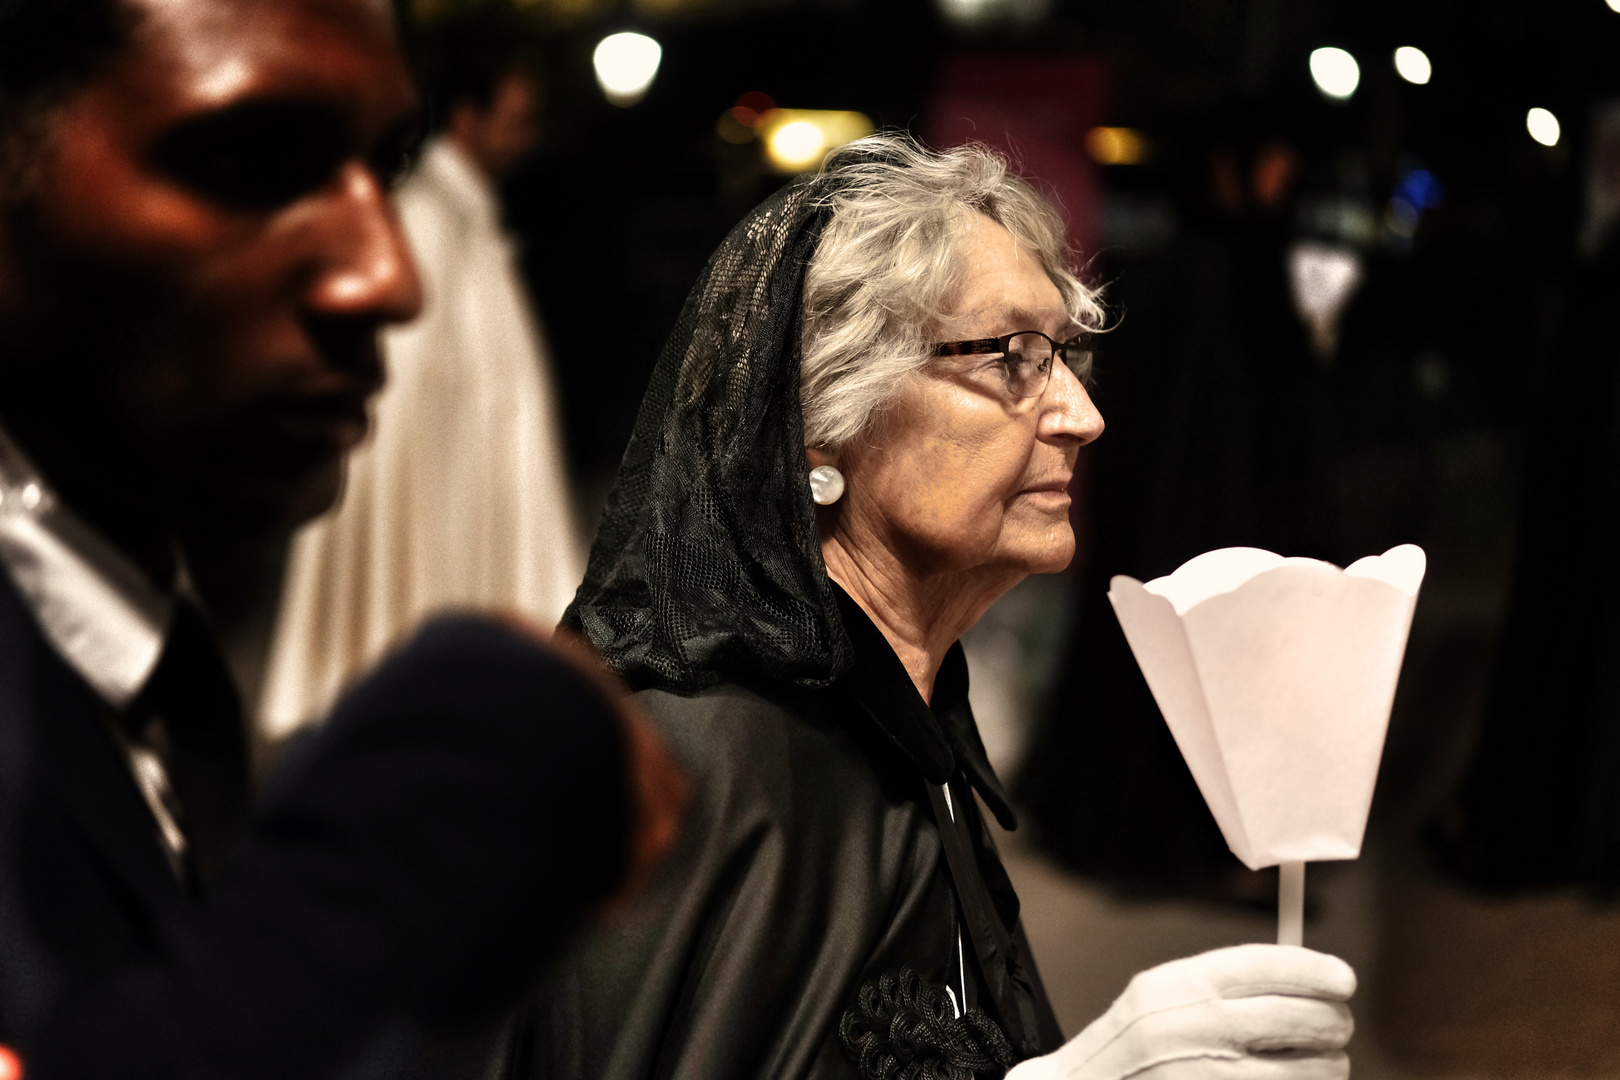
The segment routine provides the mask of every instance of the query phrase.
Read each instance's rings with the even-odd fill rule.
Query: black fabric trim
[[[853,697],[876,727],[910,760],[931,784],[944,784],[954,773],[958,761],[933,711],[923,701],[909,675],[886,638],[854,600],[835,582],[833,586],[838,610],[853,648],[854,662],[838,685]]]
[[[1004,823],[1016,823],[977,734],[968,699],[968,672],[960,644],[953,645],[935,681],[932,707],[924,703],[899,658],[865,611],[834,583],[839,613],[854,650],[855,661],[839,684],[878,729],[923,775],[965,928],[996,1014],[1018,1056],[1031,1057],[1061,1045],[1062,1038],[1020,932],[1018,898],[985,831],[983,820],[965,785],[957,786],[958,770]],[[955,814],[944,803],[943,784],[954,785]]]
[[[943,788],[930,786],[929,791],[947,861],[968,934],[996,1012],[1021,1058],[1034,1057],[1061,1044],[1062,1040],[1038,977],[1028,962],[1027,948],[1009,929],[988,888],[977,854],[968,843],[967,826],[980,824],[971,806],[965,804],[954,822],[945,801]],[[997,871],[1004,873],[996,859]]]
[[[867,981],[859,990],[856,1007],[846,1010],[839,1025],[840,1042],[849,1058],[856,1063],[863,1080],[1000,1080],[1018,1058],[996,1021],[981,1011],[970,1008],[957,1017],[944,987],[928,983],[909,967],[902,966]]]
[[[989,761],[972,713],[968,695],[969,675],[964,652],[959,642],[952,645],[936,678],[933,697],[932,710],[954,751],[956,760],[974,789],[978,792],[1001,826],[1009,831],[1016,830],[1018,822],[1007,795]]]
[[[1005,829],[1016,829],[1018,822],[1002,785],[989,762],[974,721],[968,696],[969,678],[965,656],[959,643],[951,645],[935,681],[932,705],[924,702],[891,645],[863,610],[836,582],[832,583],[840,617],[853,648],[854,662],[839,683],[857,702],[879,730],[916,766],[926,779],[935,785],[947,782],[960,767]]]

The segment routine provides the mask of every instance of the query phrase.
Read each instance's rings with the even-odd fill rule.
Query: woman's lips
[[[1072,477],[1066,475],[1026,486],[1022,491],[1026,493],[1035,492],[1062,492],[1066,493],[1070,484]]]
[[[1019,492],[1019,497],[1026,497],[1037,504],[1055,506],[1067,506],[1071,500],[1068,493],[1069,477],[1064,477],[1043,483],[1029,486]]]

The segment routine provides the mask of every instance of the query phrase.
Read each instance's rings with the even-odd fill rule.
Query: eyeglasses
[[[940,343],[935,348],[934,356],[993,355],[998,360],[1004,385],[1010,395],[1020,399],[1036,397],[1043,393],[1049,381],[1054,357],[1060,359],[1083,384],[1090,378],[1093,360],[1092,351],[1084,346],[1080,335],[1061,343],[1039,331],[1021,331],[999,337]]]

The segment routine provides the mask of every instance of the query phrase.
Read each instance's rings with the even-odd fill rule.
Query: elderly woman
[[[1103,431],[1087,390],[1083,335],[1101,324],[1099,302],[1066,266],[1060,219],[992,153],[975,147],[934,154],[901,137],[878,136],[833,154],[819,175],[790,185],[738,225],[704,270],[658,363],[581,589],[565,619],[623,676],[694,782],[685,832],[653,885],[565,963],[514,1049],[518,1077],[935,1080],[1071,1077],[1344,1077],[1353,974],[1340,961],[1301,949],[1247,945],[1144,972],[1106,1016],[1064,1045],[1021,930],[1018,900],[998,858],[978,800],[1008,829],[1016,822],[975,730],[959,636],[1026,573],[1062,570],[1074,552],[1067,490],[1080,449]]]

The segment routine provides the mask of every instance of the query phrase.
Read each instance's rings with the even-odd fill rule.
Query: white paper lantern
[[[1234,854],[1252,869],[1285,863],[1355,858],[1359,855],[1399,672],[1426,560],[1421,548],[1406,544],[1342,570],[1322,561],[1284,557],[1254,548],[1226,548],[1196,557],[1168,576],[1144,584],[1126,576],[1113,577],[1109,596],[1134,654],[1196,781]]]

